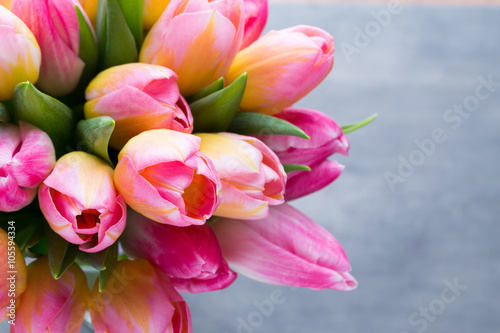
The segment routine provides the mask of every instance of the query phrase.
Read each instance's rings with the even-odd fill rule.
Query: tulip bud
[[[41,55],[40,48],[35,37],[25,23],[4,7],[0,6],[0,43],[1,47],[0,54],[0,101],[7,100],[12,98],[17,84],[24,81],[29,81],[34,84],[38,80],[41,61]]]
[[[229,269],[227,263],[223,258],[216,237],[208,225],[178,227],[155,222],[129,209],[127,226],[121,238],[121,244],[126,253],[132,258],[144,258],[156,266],[169,277],[172,284],[178,291],[196,293],[217,290],[228,287],[237,277],[236,273]]]
[[[218,193],[220,189],[220,181],[210,160],[199,152],[200,139],[192,135],[164,129],[145,131],[129,140],[120,152],[114,176],[115,185],[127,204],[136,211],[157,222],[181,226],[197,225],[204,224],[207,218],[211,217],[218,204]]]
[[[69,242],[75,244],[79,244],[80,250],[92,253],[103,250],[115,242],[125,228],[126,218],[126,206],[121,196],[117,193],[113,184],[113,169],[103,161],[92,155],[82,152],[72,152],[65,155],[58,160],[52,172],[39,188],[39,197],[40,207],[51,228],[58,234]]]
[[[302,25],[282,30],[270,32],[238,53],[225,77],[228,84],[232,82],[242,73],[247,72],[248,78],[246,90],[239,108],[243,111],[249,111],[270,114],[275,114],[292,105],[306,95],[324,79],[330,71],[334,61],[333,56],[334,48],[333,39],[327,32],[315,27]]]
[[[78,0],[83,8],[89,19],[92,24],[93,27],[95,27],[97,18],[97,16],[98,0]]]
[[[356,288],[357,283],[350,273],[351,267],[343,249],[336,239],[325,229],[288,204],[271,207],[269,217],[256,221],[250,221],[223,219],[217,219],[212,226],[220,244],[224,258],[240,273],[246,276],[265,283],[303,287],[314,289],[326,289],[351,290]]]
[[[170,0],[145,0],[144,12],[143,25],[143,30],[149,30],[158,20],[170,2]]]
[[[16,244],[13,240],[15,236],[15,224],[13,229],[11,224],[5,224],[9,233],[0,228],[0,255],[2,259],[0,262],[0,322],[7,318],[15,317],[16,309],[18,302],[17,300],[26,288],[26,265],[25,260]],[[15,272],[13,274],[9,272]]]
[[[222,184],[220,196],[220,205],[213,215],[243,219],[259,219],[268,216],[268,205],[278,205],[284,202],[283,194],[286,182],[286,174],[276,155],[258,139],[251,137],[228,133],[211,134],[203,133],[198,135],[201,139],[200,151],[212,161]]]
[[[134,261],[124,260],[118,262],[103,291],[99,293],[97,280],[91,293],[91,298],[89,309],[93,326],[96,332],[153,332],[162,333],[175,332],[192,333],[190,310],[180,294],[170,285],[168,277],[144,259],[139,259]]]
[[[79,23],[75,6],[79,7],[93,34],[91,23],[77,0],[13,0],[11,11],[24,21],[34,34],[40,46],[42,57],[40,76],[37,85],[43,91],[53,96],[59,96],[68,94],[75,90],[84,70],[85,62],[79,57],[80,51],[80,32]]]
[[[52,276],[49,267],[48,257],[44,256],[31,263],[27,269],[28,274],[26,291],[20,296],[20,303],[16,313],[16,324],[11,326],[11,332],[15,333],[20,332],[66,332],[70,333],[79,331],[83,321],[89,299],[89,291],[86,276],[78,265],[74,264],[56,281]]]
[[[326,160],[331,154],[338,153],[347,156],[349,148],[349,143],[341,128],[328,116],[318,111],[305,109],[288,108],[274,116],[289,122],[303,130],[311,139],[304,139],[296,136],[280,135],[256,135],[277,154],[282,164],[302,164],[310,167],[312,171],[298,171],[289,173],[285,195],[287,201],[312,193],[328,185],[338,177],[344,168],[340,163]]]
[[[36,195],[37,188],[44,179],[48,176],[55,164],[55,151],[49,136],[44,132],[28,123],[20,122],[20,128],[10,123],[0,123],[0,211],[9,212],[16,211],[30,204]]]
[[[84,110],[86,119],[102,116],[109,116],[115,120],[115,127],[110,140],[110,146],[118,150],[122,148],[129,139],[147,130],[164,128],[186,133],[191,133],[193,128],[193,120],[190,109],[184,98],[180,95],[177,83],[177,75],[170,69],[160,66],[138,63],[133,63],[109,68],[97,75],[90,83],[86,90],[86,97],[88,101],[85,105]]]
[[[184,96],[188,96],[197,92],[225,74],[240,47],[243,34],[243,6],[241,0],[222,0],[218,1],[198,0],[173,0],[145,38],[140,55],[140,61],[167,67],[175,71],[179,77],[179,89]]]
[[[242,44],[240,49],[243,49],[247,47],[259,38],[266,24],[268,15],[268,0],[243,0],[244,6],[245,19],[244,34]]]

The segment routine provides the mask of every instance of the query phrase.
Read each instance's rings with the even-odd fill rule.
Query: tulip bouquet
[[[286,202],[319,190],[334,181],[343,170],[343,166],[326,158],[335,153],[347,155],[350,145],[345,135],[374,119],[341,127],[320,111],[290,107],[322,82],[333,66],[333,39],[326,31],[310,26],[298,26],[261,35],[267,19],[268,0],[0,0],[0,317],[11,324],[11,332],[78,332],[87,314],[96,332],[192,332],[190,311],[180,292],[199,293],[227,288],[239,273],[266,283],[321,289],[353,290],[356,286],[347,257],[339,243],[330,233]]]

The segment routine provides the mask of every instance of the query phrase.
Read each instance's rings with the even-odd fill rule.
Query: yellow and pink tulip
[[[191,133],[193,128],[193,118],[188,104],[180,94],[177,84],[177,75],[171,70],[161,66],[139,63],[132,63],[123,65],[112,67],[98,74],[90,83],[86,90],[86,96],[87,102],[84,107],[85,118],[89,119],[100,116],[109,116],[115,120],[115,127],[110,139],[110,146],[118,150],[122,148],[129,139],[147,130],[164,128],[186,133]]]
[[[197,225],[204,224],[207,219],[212,216],[218,204],[218,194],[220,190],[220,181],[210,160],[200,152],[200,138],[192,135],[164,129],[158,129],[144,132],[129,140],[119,154],[114,176],[115,185],[127,204],[136,211],[157,222],[181,226]]]
[[[65,155],[58,160],[52,172],[44,181],[39,189],[39,197],[40,207],[51,228],[70,243],[79,244],[80,250],[92,253],[100,251],[113,244],[123,232],[126,222],[126,206],[122,198],[117,192],[113,183],[113,169],[98,157],[82,152],[72,152]]]
[[[26,289],[21,295],[16,313],[16,318],[15,325],[11,325],[11,333],[47,332],[52,333],[60,332],[75,333],[79,332],[84,319],[90,294],[85,274],[77,264],[70,266],[62,276],[57,280],[53,278],[50,271],[48,258],[44,256],[31,263],[27,268],[27,284]]]
[[[167,8],[145,38],[140,54],[140,61],[167,67],[175,71],[179,77],[178,83],[181,92],[185,97],[200,90],[225,74],[240,47],[244,30],[244,20],[242,0],[220,0],[216,1],[202,0],[172,0]]]
[[[333,66],[334,60],[333,56],[334,48],[333,39],[326,31],[310,26],[301,25],[278,31],[272,31],[256,41],[238,53],[225,77],[229,85],[243,73],[247,71],[247,83],[243,98],[240,105],[240,110],[270,114],[276,114],[298,101],[318,85],[328,74]]]
[[[10,240],[8,236],[15,236],[15,232],[8,233],[0,228],[0,255],[2,259],[0,262],[0,322],[7,318],[11,319],[15,319],[19,296],[23,293],[26,288],[27,278],[27,273],[25,260],[16,244],[12,240],[9,244]],[[8,260],[8,258],[12,258],[13,260]],[[13,274],[9,272],[15,272]]]
[[[192,333],[192,328],[190,311],[186,303],[170,283],[168,277],[147,261],[142,258],[134,261],[124,260],[118,262],[103,291],[99,292],[97,280],[91,293],[91,300],[89,304],[89,310],[94,329],[99,332],[119,333],[123,332],[138,333],[146,332],[157,333]]]
[[[147,30],[151,29],[153,25],[157,22],[171,0],[145,0],[144,10],[143,25],[143,30]]]
[[[80,38],[79,25],[75,6],[79,7],[91,30],[92,24],[77,0],[13,0],[11,9],[31,30],[35,36],[41,49],[42,59],[39,79],[37,85],[42,91],[53,96],[59,96],[71,93],[78,86],[85,64],[83,60],[79,58]]]
[[[237,277],[236,273],[229,269],[227,262],[223,258],[217,240],[213,232],[207,224],[184,227],[179,227],[155,222],[129,209],[127,226],[121,238],[121,244],[127,255],[132,258],[144,258],[157,267],[170,278],[171,284],[180,292],[189,292],[194,293],[212,291],[226,288],[235,281]]]
[[[286,181],[286,175],[277,155],[257,138],[229,133],[221,133],[215,134],[203,133],[198,135],[201,139],[200,151],[212,161],[222,184],[220,196],[220,204],[213,215],[241,219],[260,219],[268,216],[268,205],[281,205],[284,201],[284,193]]]
[[[28,81],[34,84],[38,81],[41,63],[42,62],[40,48],[34,35],[24,22],[6,8],[2,6],[0,6],[0,83],[0,101],[11,99],[14,93],[14,89],[18,83]]]
[[[33,125],[21,121],[18,127],[13,124],[0,122],[0,211],[9,212],[20,210],[32,202],[36,195],[38,187],[41,183],[50,173],[55,164],[55,151],[52,142],[47,134]]]

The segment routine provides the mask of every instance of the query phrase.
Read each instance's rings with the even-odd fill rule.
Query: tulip
[[[193,127],[193,120],[190,109],[184,98],[180,95],[177,83],[177,75],[170,69],[155,65],[136,63],[132,63],[110,68],[97,75],[90,83],[86,90],[86,97],[88,101],[85,105],[84,110],[86,119],[102,116],[109,116],[115,120],[115,127],[110,140],[110,146],[118,150],[122,148],[129,139],[147,130],[163,128],[191,134]]]
[[[115,185],[127,204],[136,211],[157,222],[181,226],[197,225],[204,224],[207,218],[211,217],[218,204],[218,194],[220,190],[220,181],[210,160],[199,152],[200,139],[192,135],[164,129],[157,129],[144,132],[128,141],[119,154],[114,176]]]
[[[79,244],[80,250],[92,253],[100,251],[112,245],[122,233],[126,222],[126,206],[121,196],[117,193],[113,184],[113,169],[107,164],[95,156],[82,152],[72,152],[65,155],[58,160],[52,172],[42,184],[39,189],[39,197],[40,207],[51,228],[70,243]]]
[[[191,95],[200,90],[225,74],[240,47],[244,29],[244,20],[242,0],[220,0],[216,1],[202,0],[173,0],[145,38],[140,54],[140,62],[155,64],[170,68],[178,74],[179,78],[178,82],[181,93],[185,96]]]
[[[284,110],[275,116],[296,125],[309,135],[310,139],[281,135],[258,135],[257,137],[272,149],[277,154],[282,164],[302,164],[310,167],[312,171],[297,171],[289,174],[285,195],[287,201],[307,195],[325,187],[336,179],[345,167],[335,161],[328,161],[327,157],[335,153],[348,156],[349,143],[341,128],[333,120],[323,113],[314,110],[289,108]]]
[[[83,8],[89,19],[92,23],[93,27],[97,26],[96,25],[97,16],[98,0],[78,0]]]
[[[20,121],[18,127],[9,123],[0,123],[0,211],[9,212],[20,210],[32,202],[37,192],[37,188],[44,179],[49,175],[55,164],[55,152],[54,147],[48,135],[43,131],[28,123]]]
[[[27,279],[26,278],[26,264],[24,258],[15,242],[8,237],[15,236],[15,224],[13,229],[9,222],[9,224],[4,222],[8,229],[9,233],[0,228],[0,255],[2,259],[0,262],[0,322],[7,318],[15,318],[17,299],[23,293],[26,288]],[[15,272],[13,274],[9,272]]]
[[[25,23],[4,7],[0,5],[0,43],[1,47],[0,54],[0,101],[11,99],[13,96],[15,87],[19,82],[29,81],[34,84],[38,80],[41,61],[41,55],[40,48],[35,37]]]
[[[149,30],[158,20],[170,2],[170,0],[145,0],[144,10],[143,25],[143,30]]]
[[[259,140],[252,137],[228,133],[210,134],[198,134],[201,139],[201,146],[200,151],[208,157],[213,163],[222,185],[221,189],[220,204],[214,215],[241,219],[259,219],[268,216],[268,205],[278,205],[284,202],[283,194],[286,182],[286,174],[275,153]]]
[[[332,68],[334,60],[333,56],[334,48],[333,39],[327,32],[315,27],[302,25],[282,30],[270,32],[238,53],[225,77],[229,85],[243,73],[247,72],[248,77],[246,89],[240,107],[241,111],[249,111],[270,114],[276,114],[295,103],[311,91],[325,78]]]
[[[269,217],[258,221],[249,221],[225,219],[217,219],[212,226],[220,244],[224,257],[235,270],[246,276],[259,281],[272,284],[306,287],[317,290],[325,289],[351,290],[357,287],[357,283],[350,273],[351,267],[343,249],[339,243],[328,231],[288,204],[271,207]]]
[[[179,333],[191,333],[192,331],[190,311],[185,301],[171,285],[167,276],[143,258],[134,261],[124,260],[118,262],[102,293],[99,293],[97,280],[91,293],[91,298],[89,309],[93,326],[96,332],[122,332],[139,333],[143,332],[160,333],[174,332]]]
[[[171,283],[178,291],[196,293],[217,290],[228,287],[238,276],[228,267],[227,263],[223,258],[216,237],[208,225],[190,226],[182,228],[155,222],[129,209],[127,226],[121,238],[122,247],[130,258],[144,258],[156,266],[170,278]]]
[[[11,5],[12,1],[13,0],[0,0],[0,5],[4,7],[9,10],[10,10]]]
[[[246,48],[256,40],[258,39],[262,32],[266,24],[268,15],[268,0],[243,0],[244,6],[245,19],[244,34],[242,44],[240,49]]]
[[[76,264],[71,265],[57,281],[52,277],[49,266],[48,258],[44,256],[31,263],[27,269],[28,273],[27,286],[25,291],[20,298],[19,306],[16,312],[16,324],[11,326],[11,332],[15,333],[20,332],[79,332],[81,326],[84,318],[89,298],[89,291],[85,275],[79,266]]]
[[[77,0],[13,0],[11,10],[15,14],[26,23],[35,36],[40,46],[42,57],[42,62],[38,87],[44,92],[53,96],[59,96],[71,93],[77,86],[81,77],[85,64],[83,60],[79,58],[80,38],[79,24],[75,7],[79,7],[91,30],[91,23]]]

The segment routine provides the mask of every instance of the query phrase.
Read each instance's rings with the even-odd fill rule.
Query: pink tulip
[[[276,155],[264,144],[257,138],[228,133],[212,134],[205,133],[196,135],[202,138],[200,151],[206,155],[213,163],[222,185],[220,199],[220,204],[214,215],[233,218],[246,219],[258,219],[266,217],[268,213],[268,205],[278,205],[284,202],[283,194],[286,182],[286,174]]]
[[[211,161],[200,152],[200,138],[192,135],[164,129],[145,131],[133,138],[124,146],[118,157],[119,162],[115,169],[114,180],[116,186],[127,204],[136,211],[157,222],[181,226],[197,225],[204,224],[207,218],[211,217],[218,204],[218,194],[220,190],[220,183]]]
[[[15,242],[8,238],[15,236],[15,223],[13,227],[5,221],[3,224],[9,233],[0,228],[0,258],[3,258],[0,261],[0,322],[7,318],[10,320],[15,318],[19,296],[23,293],[26,288],[27,279],[26,277],[27,273],[25,260]]]
[[[282,285],[289,285],[314,289],[327,289],[350,290],[356,288],[357,283],[350,273],[351,267],[343,249],[339,243],[328,231],[288,204],[284,204],[279,206],[271,207],[269,218],[257,221],[248,221],[224,219],[217,219],[212,226],[220,244],[224,258],[240,273],[256,280],[267,283]]]
[[[37,188],[44,179],[48,176],[55,164],[55,151],[52,142],[47,134],[41,130],[28,123],[21,122],[19,127],[9,123],[0,123],[0,211],[9,212],[18,210],[26,206],[32,202],[37,192]]]
[[[106,284],[104,289],[100,294],[97,281],[91,294],[89,309],[93,326],[96,332],[121,332],[140,333],[144,332],[157,333],[191,333],[192,331],[190,311],[186,303],[170,283],[168,277],[143,258],[134,261],[124,260],[118,262],[111,277]]]
[[[21,82],[28,81],[34,84],[37,82],[41,63],[41,54],[39,46],[33,34],[24,22],[23,22],[5,7],[0,6],[0,43],[1,47],[0,52],[0,101],[12,99],[16,85]],[[10,1],[1,3],[10,7]]]
[[[246,48],[256,40],[258,39],[262,32],[266,24],[268,15],[268,0],[243,0],[244,5],[245,19],[245,23],[243,40],[240,49]]]
[[[327,32],[315,27],[302,25],[282,30],[270,32],[239,52],[226,75],[227,84],[231,83],[243,73],[247,71],[248,77],[245,92],[240,106],[240,110],[270,114],[276,114],[293,104],[309,93],[313,89],[325,78],[332,68],[334,60],[333,56],[334,48],[333,39]]]
[[[145,38],[140,54],[140,61],[172,68],[179,76],[178,82],[181,93],[185,96],[193,94],[211,83],[225,74],[240,47],[244,29],[244,21],[242,0],[172,0],[167,8]]]
[[[289,108],[278,113],[275,117],[285,120],[297,126],[310,136],[310,139],[281,135],[258,135],[257,137],[272,149],[278,156],[282,164],[302,164],[310,167],[312,171],[299,171],[290,173],[288,180],[285,195],[287,201],[310,194],[328,185],[338,177],[344,168],[340,163],[326,160],[331,154],[338,153],[347,156],[349,148],[349,143],[341,128],[333,120],[323,113],[314,110]]]
[[[86,90],[86,97],[88,101],[84,108],[86,119],[102,116],[109,116],[115,120],[115,127],[110,140],[110,146],[118,150],[122,148],[129,139],[147,130],[163,128],[191,134],[193,127],[193,119],[188,104],[180,94],[177,84],[177,75],[170,69],[160,66],[138,63],[132,63],[110,68],[97,75],[90,83]]]
[[[86,64],[79,57],[80,33],[75,5],[80,8],[90,28],[92,29],[91,23],[77,0],[13,0],[11,9],[31,30],[39,43],[42,55],[42,60],[40,76],[37,85],[44,92],[54,96],[59,96],[71,93],[76,88]]]
[[[39,188],[39,197],[40,207],[51,228],[70,243],[79,244],[80,250],[92,253],[100,251],[110,246],[118,239],[125,227],[126,219],[126,206],[121,196],[117,193],[113,184],[113,169],[107,164],[95,156],[82,152],[72,152],[65,155],[58,160],[53,171]]]
[[[17,308],[15,325],[11,326],[11,333],[50,332],[79,332],[83,321],[89,298],[89,291],[85,275],[78,265],[74,264],[56,281],[52,276],[49,267],[48,257],[44,256],[31,263],[27,268],[28,274],[27,286],[25,292],[21,295],[18,310]]]
[[[221,253],[216,237],[208,225],[178,227],[155,222],[129,209],[128,216],[128,224],[121,238],[122,247],[131,258],[144,258],[156,266],[169,277],[172,284],[178,291],[196,293],[222,289],[227,287],[236,279],[237,275],[228,266]]]

